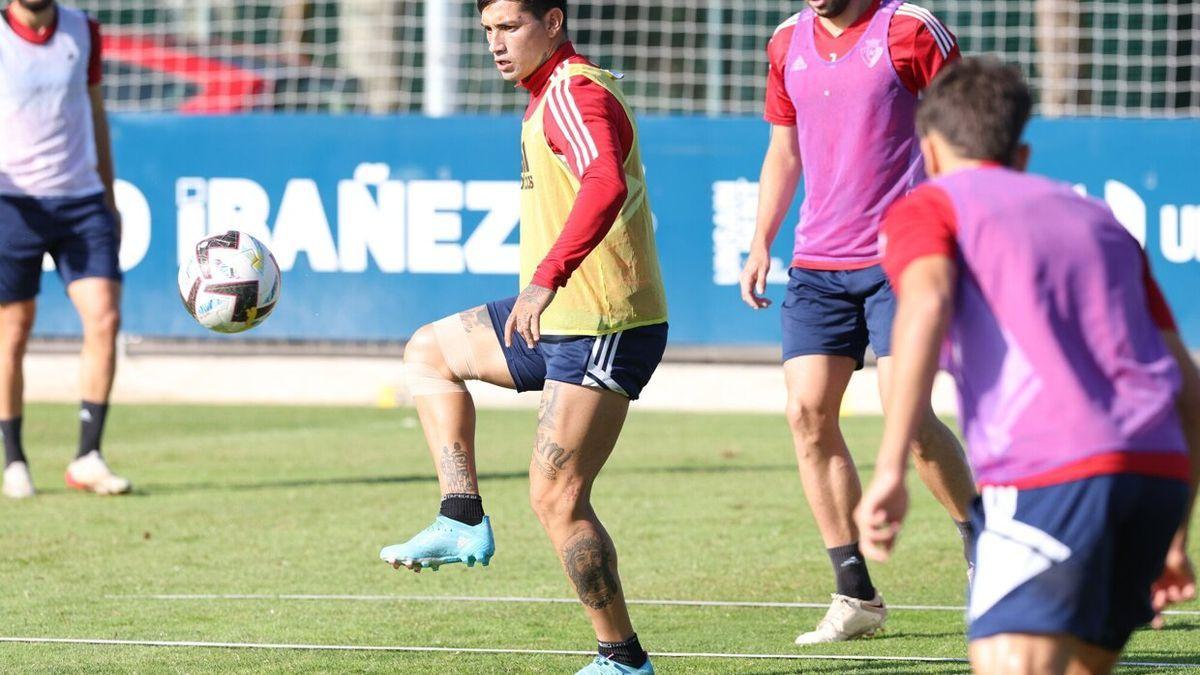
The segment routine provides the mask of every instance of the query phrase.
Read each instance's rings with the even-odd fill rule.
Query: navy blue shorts
[[[0,195],[0,304],[33,299],[40,291],[43,257],[48,252],[53,259],[59,275],[65,284],[87,277],[101,277],[120,281],[122,277],[118,260],[119,247],[114,216],[105,204],[103,194],[80,198],[40,198]]]
[[[600,336],[545,336],[532,350],[515,334],[512,347],[504,347],[504,327],[516,301],[515,297],[486,304],[493,327],[503,349],[510,373],[519,392],[541,390],[548,379],[589,387],[613,391],[636,401],[661,361],[667,341],[668,325],[663,323],[639,327]]]
[[[1032,490],[986,487],[972,510],[972,520],[977,532],[976,568],[968,611],[970,641],[1003,633],[1066,634],[1111,651],[1121,651],[1133,631],[1151,620],[1150,587],[1161,573],[1168,547],[1184,515],[1189,487],[1182,481],[1117,473]]]
[[[862,368],[868,343],[878,357],[890,355],[891,330],[895,311],[895,297],[882,267],[878,265],[858,270],[813,270],[793,267],[789,271],[789,281],[781,312],[783,361],[806,355],[833,355],[846,356],[855,360],[858,368]]]

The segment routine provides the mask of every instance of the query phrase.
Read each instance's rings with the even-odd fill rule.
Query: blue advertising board
[[[118,198],[126,226],[121,262],[126,271],[124,331],[144,336],[208,336],[181,307],[176,286],[177,265],[199,237],[233,228],[249,232],[269,245],[284,272],[282,299],[274,314],[247,337],[372,340],[405,338],[425,322],[517,291],[518,118],[506,117],[206,116],[113,116],[113,137],[119,177]],[[673,342],[680,344],[760,344],[779,341],[778,309],[753,312],[740,301],[736,280],[753,231],[759,166],[767,143],[767,124],[752,118],[648,118],[640,121],[642,143],[670,307]],[[1200,120],[1036,120],[1027,135],[1034,148],[1033,170],[1058,177],[1108,201],[1123,223],[1144,245],[1190,345],[1200,347],[1200,130]],[[46,272],[36,331],[42,335],[77,335],[79,323],[52,272]],[[792,237],[789,222],[778,237],[770,297],[780,299]]]

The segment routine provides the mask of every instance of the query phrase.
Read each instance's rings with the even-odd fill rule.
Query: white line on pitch
[[[339,645],[182,641],[31,637],[0,637],[0,643],[104,645],[115,646],[173,647],[276,650],[398,652],[453,653],[537,655],[593,656],[596,652],[579,650],[527,649],[372,645]],[[968,659],[949,657],[843,655],[685,652],[654,652],[652,656],[667,658],[747,659],[768,660],[847,661],[884,662],[966,663]],[[1200,668],[1200,663],[1122,662],[1122,666],[1169,668]]]
[[[389,602],[469,602],[492,603],[576,604],[578,600],[574,598],[499,596],[445,596],[423,595],[281,594],[149,594],[145,595],[106,595],[106,599],[131,600],[192,601],[201,600],[279,600]],[[738,601],[651,599],[627,599],[626,604],[665,606],[722,607],[776,608],[827,609],[829,603],[796,602]],[[932,611],[965,612],[966,606],[936,605],[889,605],[888,609],[906,611]],[[1163,614],[1183,616],[1200,616],[1200,611],[1188,610],[1168,610]]]

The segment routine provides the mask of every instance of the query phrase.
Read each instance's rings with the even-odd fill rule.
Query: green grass
[[[41,494],[36,500],[0,504],[0,635],[150,640],[563,649],[589,650],[594,646],[588,624],[577,605],[409,601],[253,600],[167,601],[124,597],[153,594],[311,594],[572,597],[568,583],[527,504],[527,472],[534,419],[530,412],[483,412],[480,416],[480,483],[496,529],[499,552],[489,568],[452,566],[419,575],[394,571],[376,559],[379,546],[402,540],[424,526],[435,512],[439,493],[412,410],[174,406],[120,406],[111,415],[106,444],[109,460],[136,483],[134,496],[104,499],[66,491],[59,477],[76,441],[73,407],[36,405],[25,413],[25,439]],[[785,425],[779,416],[635,413],[595,492],[596,506],[617,543],[628,598],[820,602],[830,592],[830,566],[801,494]],[[217,672],[238,671],[569,672],[583,664],[583,657],[234,650],[208,648],[0,644],[0,672]],[[634,623],[651,651],[828,654],[964,657],[963,620],[958,612],[894,611],[884,635],[868,641],[800,649],[791,640],[820,619],[821,610],[660,606],[633,606]],[[914,479],[914,507],[894,563],[873,566],[873,578],[893,604],[963,604],[964,576],[956,530]],[[661,672],[960,673],[965,665],[821,661],[661,659],[655,661]],[[1200,662],[1200,617],[1175,617],[1167,631],[1138,633],[1125,656],[1130,661]],[[879,419],[848,419],[846,435],[866,473],[881,430]]]

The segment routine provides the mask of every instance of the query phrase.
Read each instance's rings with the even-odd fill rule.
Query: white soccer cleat
[[[3,472],[3,486],[2,491],[4,496],[15,499],[29,498],[35,495],[35,491],[30,472],[26,463],[22,461],[16,461],[7,466]]]
[[[847,641],[863,637],[870,637],[882,629],[887,617],[887,610],[882,597],[878,592],[873,600],[867,601],[837,594],[832,594],[832,604],[824,617],[813,631],[801,634],[795,640],[796,645],[805,645]]]
[[[114,495],[128,493],[132,487],[130,481],[112,472],[98,451],[94,450],[83,456],[73,461],[68,465],[65,475],[66,484],[70,487],[75,489],[93,492],[102,495]]]

